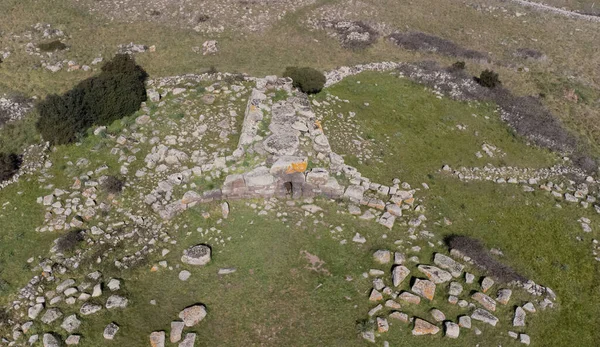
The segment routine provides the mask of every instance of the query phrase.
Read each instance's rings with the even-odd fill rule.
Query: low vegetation
[[[463,254],[469,257],[474,261],[476,265],[480,267],[488,273],[503,282],[507,283],[513,281],[518,281],[525,282],[526,278],[519,274],[512,268],[498,261],[492,257],[489,250],[485,247],[481,241],[467,236],[454,235],[449,237],[446,241],[449,248],[458,250]]]
[[[284,77],[290,77],[293,81],[293,86],[299,88],[303,92],[308,94],[312,94],[317,93],[322,90],[325,84],[326,80],[325,76],[319,71],[315,69],[308,67],[287,67],[283,74]]]
[[[392,42],[401,47],[409,50],[420,51],[433,52],[452,57],[459,57],[469,59],[484,61],[488,59],[487,54],[473,50],[464,48],[449,40],[433,35],[420,32],[409,32],[405,33],[395,33],[390,35],[389,38]]]
[[[43,52],[52,52],[66,49],[67,47],[64,43],[59,40],[53,40],[55,41],[46,42],[38,44],[38,48]]]
[[[478,83],[482,86],[488,88],[495,88],[495,87],[500,85],[502,83],[501,82],[499,78],[499,74],[491,70],[485,69],[487,70],[482,71],[479,77],[475,77],[475,81]]]
[[[19,156],[13,153],[0,153],[0,182],[4,181],[11,178],[18,170],[21,164],[21,160]]]
[[[90,127],[94,125],[107,125],[118,119],[132,114],[139,109],[141,102],[146,101],[146,92],[144,83],[148,75],[129,55],[117,55],[102,67],[102,72],[97,76],[85,80],[63,95],[50,95],[36,106],[40,115],[36,126],[43,138],[55,146],[75,142]]]

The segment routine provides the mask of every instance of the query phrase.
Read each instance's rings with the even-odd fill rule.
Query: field
[[[247,101],[256,82],[222,78],[218,72],[244,73],[250,76],[280,75],[287,66],[310,66],[322,71],[369,62],[391,61],[412,63],[432,60],[443,66],[465,60],[467,73],[476,76],[486,68],[498,72],[503,86],[518,96],[533,95],[584,145],[590,157],[600,158],[600,69],[595,47],[600,38],[598,24],[537,12],[514,3],[488,0],[455,1],[323,0],[271,4],[222,0],[213,3],[182,1],[180,9],[156,2],[125,1],[127,12],[108,2],[58,0],[49,2],[8,0],[0,2],[0,53],[11,52],[0,63],[0,95],[41,99],[52,93],[61,93],[98,72],[97,57],[108,59],[125,43],[146,44],[146,52],[133,54],[161,94],[161,101],[147,101],[139,111],[101,130],[90,129],[79,143],[50,148],[44,165],[0,189],[0,335],[20,346],[37,334],[39,347],[46,332],[65,340],[71,333],[60,327],[64,318],[75,313],[83,322],[74,334],[81,335],[81,346],[147,346],[152,331],[169,332],[180,311],[193,304],[206,305],[207,317],[183,333],[196,333],[196,346],[367,346],[370,331],[377,345],[406,346],[522,346],[512,333],[529,335],[532,346],[594,346],[600,338],[597,328],[600,309],[598,182],[579,174],[566,155],[535,146],[501,120],[498,105],[491,102],[459,101],[400,75],[398,71],[364,72],[343,79],[306,99],[334,152],[371,182],[411,192],[411,199],[396,204],[403,209],[391,230],[378,223],[385,209],[342,198],[283,198],[228,200],[229,216],[225,216],[220,201],[196,203],[172,218],[161,218],[158,211],[191,191],[201,193],[220,187],[229,175],[272,163],[258,147],[238,159],[231,156],[239,141]],[[500,320],[496,327],[474,320],[472,328],[461,327],[458,339],[449,338],[444,322],[456,322],[481,304],[472,298],[489,272],[449,252],[448,240],[455,235],[474,237],[501,263],[556,294],[552,307],[545,307],[545,295],[536,296],[515,285],[497,280],[487,294],[494,299],[501,288],[513,289],[509,304],[498,304],[493,314]],[[475,282],[467,283],[464,273],[450,280],[465,287],[458,298],[470,306],[453,305],[448,282],[438,283],[435,298],[414,305],[396,299],[397,294],[411,291],[416,278],[425,278],[418,265],[433,264],[435,253],[449,255],[466,266],[464,271],[475,275]],[[487,61],[443,54],[441,45],[437,51],[410,50],[394,44],[389,33],[425,32],[487,56]],[[42,142],[35,128],[36,110],[0,128],[0,152],[19,153]],[[379,33],[372,46],[352,50],[332,27],[341,21],[362,21]],[[390,274],[395,259],[379,264],[373,254],[380,249],[400,253],[411,275],[397,286],[392,286]],[[199,243],[212,246],[212,260],[205,266],[191,266],[180,260],[185,250]],[[429,336],[413,336],[414,318],[435,322],[430,311],[435,308],[445,312],[445,319],[436,323],[442,332]],[[37,298],[44,297],[46,308],[59,308],[63,317],[48,324],[26,316]],[[103,305],[111,294],[127,298],[127,308],[105,309],[90,315],[80,314],[81,301]],[[264,113],[298,95],[279,87],[265,89]],[[73,302],[49,302],[58,283],[73,278],[77,289]],[[55,243],[70,230],[85,230],[84,241],[57,253]],[[587,13],[594,12],[593,1],[545,1],[550,5]],[[311,150],[308,131],[300,141],[308,157],[309,170],[328,161]],[[537,312],[528,312],[525,326],[512,326],[515,309],[531,301]],[[26,46],[50,42],[58,37],[68,49],[46,54]],[[207,73],[204,80],[159,84],[159,77]],[[162,146],[174,151],[178,163],[148,161]],[[193,177],[175,185],[165,196],[160,184],[187,170]],[[106,176],[119,177],[126,187],[119,193],[110,193],[102,184]],[[378,278],[393,289],[381,300],[369,300]],[[331,169],[331,176],[345,186],[357,185],[357,176]],[[41,278],[41,288],[27,299],[18,293],[34,278]],[[517,57],[514,52],[525,47],[544,54],[544,59]],[[202,43],[208,40],[218,40],[218,53],[202,55]],[[104,328],[113,321],[121,327],[112,341],[103,337]],[[75,300],[80,293],[91,293],[97,281],[103,282],[101,296]],[[399,308],[384,307],[372,315],[367,312],[388,300],[397,301]],[[395,310],[408,314],[412,321],[404,322],[388,315]],[[388,319],[389,331],[378,331],[376,317]],[[111,278],[119,278],[122,288],[112,291],[106,287]],[[83,216],[80,228],[68,227],[76,213]],[[265,121],[258,134],[266,137],[273,131]],[[61,212],[72,207],[75,214],[60,222]],[[60,29],[64,34],[43,35],[44,28]],[[146,202],[151,194],[163,198],[158,205]],[[364,196],[381,198],[377,188],[366,191]],[[103,273],[100,281],[86,277],[95,270]],[[57,73],[45,66],[65,62]],[[182,270],[189,271],[189,279],[181,280]],[[50,258],[51,270],[43,267]]]

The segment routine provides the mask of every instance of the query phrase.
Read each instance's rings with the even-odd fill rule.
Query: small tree
[[[20,166],[21,162],[20,157],[14,153],[8,154],[4,153],[0,153],[0,182],[4,181],[11,178],[18,170]]]
[[[146,99],[145,81],[149,75],[128,55],[116,55],[113,59],[104,64],[99,75],[85,80],[63,95],[50,95],[36,106],[40,116],[36,126],[43,138],[55,145],[65,144],[73,142],[89,128],[93,125],[108,125],[115,120],[134,113]]]
[[[495,72],[491,70],[485,69],[487,70],[482,71],[479,78],[475,78],[476,81],[481,85],[488,88],[493,88],[501,84],[498,73]]]
[[[290,77],[293,81],[293,86],[300,89],[303,92],[308,94],[317,93],[322,90],[324,86],[326,81],[326,77],[319,71],[315,69],[308,67],[304,67],[300,68],[296,67],[287,67],[283,74],[284,77]]]

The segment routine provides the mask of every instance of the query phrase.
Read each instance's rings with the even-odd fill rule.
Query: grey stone
[[[524,344],[529,345],[530,343],[530,339],[529,335],[521,333],[520,335],[519,333],[519,341]]]
[[[498,290],[497,295],[496,301],[497,301],[502,304],[505,305],[509,302],[510,299],[512,294],[512,290],[510,289],[505,288],[503,289]]]
[[[204,305],[194,305],[184,309],[184,310],[179,313],[179,318],[183,320],[185,326],[190,327],[197,325],[201,321],[205,318],[207,314],[206,309]]]
[[[113,340],[119,329],[119,327],[116,323],[112,322],[105,327],[105,328],[103,332],[103,337],[108,340]]]
[[[64,281],[56,287],[56,291],[57,293],[61,293],[66,290],[66,289],[75,285],[75,280],[71,279],[68,279]]]
[[[82,322],[77,318],[78,317],[74,314],[69,316],[63,321],[61,327],[69,333],[72,333],[78,330]]]
[[[463,290],[463,286],[460,283],[456,282],[451,282],[450,284],[449,293],[450,295],[457,296],[461,294]]]
[[[465,328],[470,329],[471,327],[471,317],[467,316],[460,316],[459,319],[459,326]]]
[[[535,306],[531,302],[527,302],[524,306],[523,304],[523,309],[528,312],[532,313],[536,312]]]
[[[62,316],[62,312],[57,308],[52,308],[47,310],[41,318],[41,321],[46,324],[49,324],[53,322]]]
[[[377,250],[373,255],[374,260],[378,263],[382,264],[386,264],[390,262],[391,260],[391,252],[388,250]]]
[[[521,327],[525,326],[525,323],[526,313],[521,307],[517,307],[515,311],[514,317],[513,320],[513,326],[517,327]]]
[[[150,343],[151,347],[165,347],[165,339],[166,339],[164,331],[155,331],[150,334]]]
[[[429,311],[434,320],[441,322],[445,320],[446,318],[445,314],[441,311],[439,309],[435,309],[435,308]]]
[[[80,335],[69,335],[65,341],[66,345],[79,345],[79,344],[81,337]]]
[[[195,342],[196,338],[196,334],[194,333],[188,333],[184,336],[186,337],[179,343],[179,347],[194,347]]]
[[[440,267],[440,268],[445,269],[449,271],[453,277],[459,277],[462,273],[464,266],[453,259],[447,256],[440,253],[436,253],[434,257],[434,263]]]
[[[87,302],[83,304],[80,309],[80,313],[83,315],[89,315],[97,312],[101,310],[102,308],[102,306],[100,305]]]
[[[57,337],[52,334],[48,333],[45,333],[42,340],[43,344],[44,347],[59,347],[60,345],[60,341]]]
[[[446,322],[445,323],[445,336],[451,338],[458,338],[460,333],[460,330],[459,325],[453,322],[448,321]]]
[[[107,285],[107,286],[111,291],[115,291],[120,289],[120,280],[116,279],[112,278],[114,279],[110,279]]]
[[[106,308],[108,309],[117,308],[126,308],[128,303],[128,299],[118,295],[111,295],[107,300],[106,304]]]
[[[479,303],[485,308],[490,311],[495,311],[496,307],[496,302],[491,298],[485,294],[484,294],[480,292],[476,292],[471,296],[473,300],[477,301]]]
[[[199,245],[193,246],[184,251],[184,254],[181,259],[182,262],[188,264],[192,265],[203,266],[209,263],[211,259],[211,251],[210,247],[206,245],[201,244]]]
[[[400,285],[406,278],[410,273],[410,271],[407,267],[400,265],[396,266],[392,269],[392,278],[393,286],[396,287]]]
[[[482,290],[485,293],[493,286],[494,282],[490,277],[484,277],[481,284]]]
[[[477,307],[471,315],[471,318],[491,325],[495,327],[498,322],[498,318],[493,315],[489,312],[483,309]]]
[[[186,270],[183,270],[179,273],[178,278],[182,281],[187,281],[191,275],[191,273],[190,272]]]
[[[28,317],[32,319],[36,319],[44,308],[44,306],[42,303],[38,303],[28,309]]]
[[[180,321],[172,321],[171,324],[170,337],[170,341],[171,343],[175,343],[181,340],[182,336],[182,333],[185,325],[184,322]]]
[[[474,281],[475,277],[474,275],[469,273],[465,273],[465,279],[467,284],[472,284]]]
[[[412,331],[412,335],[418,336],[425,335],[434,335],[438,333],[440,329],[435,325],[428,322],[419,318],[415,319],[414,327]]]
[[[414,284],[411,289],[414,293],[428,299],[429,300],[433,300],[435,293],[436,286],[434,282],[428,280],[416,279]]]
[[[430,280],[436,284],[444,283],[452,279],[452,275],[448,272],[438,268],[434,266],[426,265],[419,265],[418,270],[425,274]]]

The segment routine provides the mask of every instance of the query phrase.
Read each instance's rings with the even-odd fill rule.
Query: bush
[[[119,193],[123,190],[125,182],[124,179],[121,179],[115,176],[107,176],[103,183],[102,184],[103,189],[107,192],[113,194],[117,194]]]
[[[492,276],[502,282],[520,281],[524,283],[527,279],[523,276],[519,274],[512,268],[499,262],[492,257],[481,241],[469,237],[453,235],[446,240],[447,245],[452,249],[455,249],[459,251],[464,255],[470,257],[477,266],[487,271]]]
[[[75,141],[90,127],[94,125],[108,125],[117,119],[130,115],[138,110],[142,102],[146,100],[146,92],[144,83],[148,75],[129,55],[117,55],[103,66],[100,75],[85,80],[63,95],[50,95],[36,106],[40,115],[36,126],[43,138],[54,145],[67,144]]]
[[[326,81],[326,77],[319,71],[309,67],[304,67],[300,68],[296,67],[287,67],[283,74],[284,77],[290,77],[293,81],[293,86],[300,89],[303,92],[308,94],[317,93],[322,90],[324,86]]]
[[[495,72],[487,69],[481,72],[480,77],[476,78],[475,77],[476,82],[485,87],[489,88],[493,88],[501,84],[498,73]]]
[[[68,232],[64,235],[57,239],[56,244],[56,250],[61,253],[73,250],[79,243],[84,240],[84,232],[80,230],[73,230]]]
[[[67,47],[65,44],[58,40],[54,40],[54,41],[42,43],[38,44],[37,47],[43,52],[52,52],[66,49]]]
[[[0,153],[0,182],[4,181],[10,178],[16,174],[21,164],[21,160],[19,156],[13,153],[9,154],[4,153]]]
[[[451,67],[452,70],[456,71],[460,70],[464,70],[466,67],[466,63],[463,61],[458,61],[454,63],[453,63]]]

